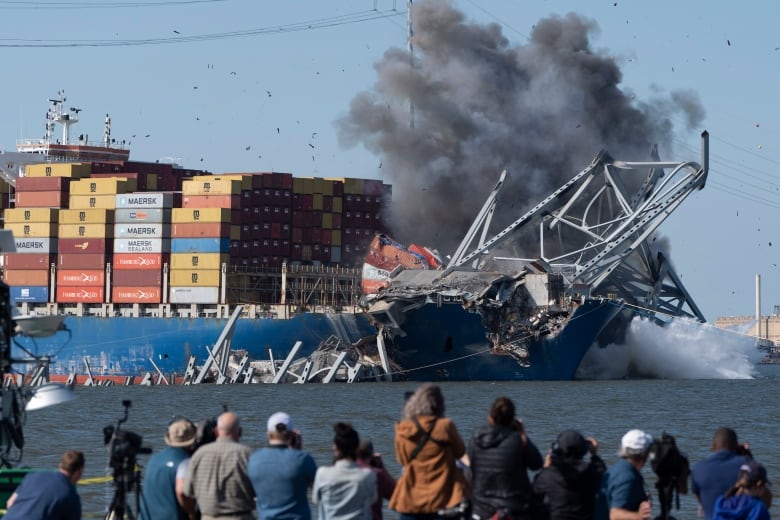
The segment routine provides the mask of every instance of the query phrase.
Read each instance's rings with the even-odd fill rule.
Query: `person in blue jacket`
[[[756,461],[751,460],[747,462],[740,468],[739,477],[736,483],[723,495],[716,500],[713,513],[713,520],[770,520],[769,510],[772,496],[765,467]]]

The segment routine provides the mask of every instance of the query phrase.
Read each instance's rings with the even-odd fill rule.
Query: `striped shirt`
[[[247,463],[252,449],[226,437],[219,437],[216,441],[202,446],[194,453],[189,463],[188,476],[185,486],[185,494],[195,499],[202,514],[211,516],[239,515],[243,513],[252,513],[255,509],[255,494],[247,470]]]

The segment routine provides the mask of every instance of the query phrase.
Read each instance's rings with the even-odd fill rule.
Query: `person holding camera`
[[[533,484],[534,492],[540,496],[550,520],[589,520],[593,518],[595,507],[595,497],[606,469],[604,462],[597,454],[598,444],[595,439],[583,437],[578,431],[566,430],[559,434],[546,458],[543,470],[537,474]],[[590,460],[585,462],[584,457],[590,452]]]
[[[252,450],[239,442],[242,435],[242,430],[239,417],[233,412],[224,412],[217,418],[216,440],[202,446],[196,450],[189,463],[188,476],[185,487],[185,495],[194,498],[201,513],[202,520],[212,520],[226,518],[233,520],[254,520],[255,504],[255,493],[247,471],[248,460]]]
[[[188,465],[196,439],[196,427],[191,421],[182,418],[171,421],[164,438],[165,443],[168,447],[153,455],[147,463],[143,482],[139,518],[143,520],[185,520],[195,513],[195,501],[184,495],[184,486],[187,475]]]
[[[361,441],[358,449],[356,462],[361,467],[370,469],[376,475],[378,496],[376,501],[372,505],[372,512],[373,520],[383,520],[382,507],[383,499],[390,499],[395,488],[396,482],[395,480],[385,467],[380,454],[374,451],[373,443],[369,440]]]
[[[46,520],[50,519],[81,520],[81,502],[75,486],[83,473],[85,462],[83,452],[74,450],[68,450],[62,455],[59,467],[59,471],[31,472],[27,474],[6,503],[7,513],[2,517],[6,520]]]
[[[630,519],[641,520],[648,520],[652,515],[651,496],[645,489],[644,481],[641,471],[648,459],[649,451],[653,440],[652,436],[639,429],[634,429],[627,432],[621,439],[621,446],[618,454],[622,459],[610,467],[605,474],[597,498],[595,519],[600,520],[626,520]]]
[[[770,520],[769,508],[771,507],[772,495],[766,470],[763,465],[751,460],[741,466],[738,479],[735,484],[716,500],[713,512],[713,520]]]
[[[715,500],[727,491],[738,478],[741,467],[752,458],[747,445],[738,443],[736,432],[732,428],[722,427],[717,430],[714,435],[711,448],[712,452],[707,458],[693,465],[691,472],[691,488],[693,493],[697,498],[703,511],[705,520],[712,520]]]
[[[539,517],[528,475],[528,470],[539,470],[543,464],[542,455],[527,435],[522,422],[515,417],[515,407],[513,401],[507,397],[499,397],[494,402],[490,410],[487,423],[476,430],[471,438],[467,452],[470,463],[472,490],[471,498],[473,518],[487,519],[495,516],[515,520],[533,520]]]
[[[294,429],[292,419],[287,413],[277,412],[270,416],[267,422],[267,430],[268,446],[256,451],[249,457],[248,472],[257,500],[257,510],[260,518],[264,520],[310,520],[311,516],[307,495],[308,489],[313,483],[317,468],[315,461],[308,453],[301,451],[302,445],[300,432]]]

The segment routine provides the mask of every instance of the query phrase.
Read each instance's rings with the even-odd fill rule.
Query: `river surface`
[[[453,418],[465,441],[485,419],[492,401],[501,394],[512,398],[531,438],[544,453],[562,429],[574,428],[599,440],[600,452],[608,465],[615,462],[621,436],[629,429],[640,428],[658,437],[664,430],[676,437],[678,444],[694,463],[707,456],[713,433],[720,426],[733,427],[742,441],[749,442],[755,457],[767,466],[770,479],[780,483],[780,453],[775,445],[780,414],[776,400],[780,394],[780,365],[763,365],[754,379],[622,380],[555,382],[480,383],[442,383],[448,416]],[[319,465],[331,463],[332,424],[336,421],[350,421],[363,437],[370,437],[393,475],[400,473],[393,452],[393,424],[400,416],[404,394],[418,385],[409,383],[365,383],[353,384],[264,385],[145,387],[77,387],[75,401],[28,413],[25,428],[25,447],[22,465],[38,468],[55,468],[62,452],[67,449],[84,450],[87,462],[85,478],[109,475],[102,429],[123,416],[122,400],[132,400],[128,420],[122,427],[144,436],[144,444],[156,451],[164,447],[163,435],[170,420],[179,414],[195,421],[217,415],[225,404],[242,418],[244,442],[254,448],[264,445],[266,417],[277,411],[287,411],[303,434],[304,448],[312,454]],[[103,518],[114,492],[111,483],[80,485],[85,518]],[[681,510],[673,513],[678,519],[698,517],[695,497],[681,496]],[[643,472],[649,485],[655,480],[649,466]],[[148,455],[141,455],[138,460],[143,464]],[[391,511],[385,518],[396,518]]]

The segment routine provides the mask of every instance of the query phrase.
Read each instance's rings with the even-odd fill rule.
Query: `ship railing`
[[[58,139],[49,140],[40,138],[38,139],[32,138],[23,138],[16,141],[17,150],[28,148],[39,149],[43,150],[47,149],[51,146],[78,146],[105,147],[104,141],[79,140],[67,143],[63,143]],[[126,141],[113,141],[109,143],[109,148],[116,149],[125,150],[129,149],[130,144]]]

